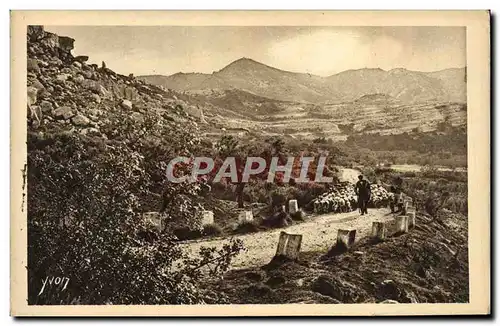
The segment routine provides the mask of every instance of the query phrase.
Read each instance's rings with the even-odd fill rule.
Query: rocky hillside
[[[126,76],[118,74],[107,68],[104,61],[101,66],[87,64],[88,56],[73,56],[71,52],[74,46],[75,39],[46,32],[42,26],[29,26],[27,37],[27,59],[28,127],[29,131],[46,132],[69,132],[109,139],[116,136],[112,126],[120,115],[128,116],[132,121],[143,121],[145,113],[154,113],[166,124],[172,128],[194,126],[199,119],[188,114],[189,104],[177,98],[175,92],[168,92],[156,86],[150,85],[132,75]]]
[[[140,76],[143,80],[175,90],[180,91],[215,89],[228,89],[235,88],[273,99],[287,101],[318,103],[351,101],[368,94],[385,94],[407,103],[412,103],[432,100],[439,101],[466,102],[466,92],[465,69],[448,69],[436,72],[424,72],[412,71],[400,68],[387,71],[380,69],[365,69],[349,70],[327,77],[322,77],[309,74],[288,72],[274,68],[247,58],[242,58],[231,63],[222,69],[211,74],[188,73],[190,74],[179,73],[169,76]]]

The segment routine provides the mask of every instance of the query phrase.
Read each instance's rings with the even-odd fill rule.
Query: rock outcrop
[[[197,117],[186,115],[177,103],[175,94],[137,79],[131,74],[126,76],[118,74],[106,67],[104,61],[101,66],[87,63],[89,59],[86,55],[73,56],[72,52],[75,40],[69,37],[61,36],[45,31],[43,26],[28,26],[27,37],[27,71],[28,127],[31,132],[57,131],[72,132],[106,138],[111,136],[109,128],[101,127],[113,120],[113,114],[121,112],[132,118],[134,122],[142,122],[144,113],[153,111],[164,118],[166,124],[172,124],[178,127],[183,123],[194,123]]]

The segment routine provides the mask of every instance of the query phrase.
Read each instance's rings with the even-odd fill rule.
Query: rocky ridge
[[[135,78],[132,74],[128,76],[118,74],[106,67],[104,61],[100,67],[95,64],[87,64],[88,56],[72,56],[75,40],[69,37],[61,36],[45,31],[43,26],[28,26],[27,39],[27,81],[28,113],[28,130],[35,132],[67,132],[105,138],[113,137],[113,130],[106,128],[118,114],[125,115],[137,122],[142,121],[145,114],[153,112],[168,125],[175,127],[188,123],[196,126],[199,118],[188,113],[190,106],[186,101],[178,99],[175,92],[168,91]]]

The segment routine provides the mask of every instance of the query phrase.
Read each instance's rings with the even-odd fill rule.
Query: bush
[[[242,234],[249,233],[253,233],[259,231],[259,227],[258,223],[254,220],[250,221],[245,221],[239,224],[238,225],[235,231],[237,233]]]
[[[222,233],[222,229],[219,225],[215,224],[207,224],[209,225],[205,225],[203,228],[202,234],[205,236],[220,236]]]
[[[203,250],[199,259],[185,259],[170,230],[162,232],[154,231],[145,222],[139,211],[140,204],[138,198],[149,191],[151,179],[145,166],[152,163],[123,143],[101,146],[78,136],[56,136],[50,141],[39,142],[31,136],[28,143],[28,304],[69,304],[74,303],[99,305],[104,304],[186,304],[203,303],[207,297],[199,285],[202,276],[201,266],[216,264],[218,273],[227,270],[232,257],[242,249],[242,241],[235,241],[218,251]],[[183,191],[186,197],[180,197],[172,213],[184,219],[194,216],[191,186],[180,184],[171,191]],[[46,294],[39,295],[42,282],[47,276],[68,277],[70,281],[63,297]],[[179,269],[174,271],[171,267],[174,261],[180,261]],[[144,236],[154,232],[155,236]]]
[[[181,227],[173,230],[173,233],[176,237],[180,241],[197,239],[202,237],[203,236],[202,231],[194,229],[188,228],[190,227]]]
[[[296,213],[292,214],[290,214],[291,219],[297,221],[304,221],[305,219],[305,213],[301,210],[303,209],[299,209]]]

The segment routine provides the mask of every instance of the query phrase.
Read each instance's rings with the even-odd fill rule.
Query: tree
[[[33,304],[183,304],[219,302],[224,299],[208,295],[199,285],[202,270],[208,269],[214,277],[227,269],[232,258],[242,250],[241,241],[233,241],[220,250],[202,249],[199,258],[187,257],[177,245],[176,240],[169,228],[164,232],[156,232],[141,215],[141,198],[162,186],[173,192],[183,193],[164,216],[164,222],[169,226],[176,218],[188,223],[196,220],[195,204],[199,199],[193,188],[195,184],[164,184],[162,169],[170,157],[190,153],[196,149],[196,135],[188,134],[189,126],[184,127],[184,131],[166,128],[151,115],[146,117],[145,124],[130,123],[124,115],[121,125],[102,127],[111,133],[109,139],[86,137],[76,134],[28,134],[28,303]],[[68,288],[63,292],[40,292],[43,280],[50,276],[70,278]]]

